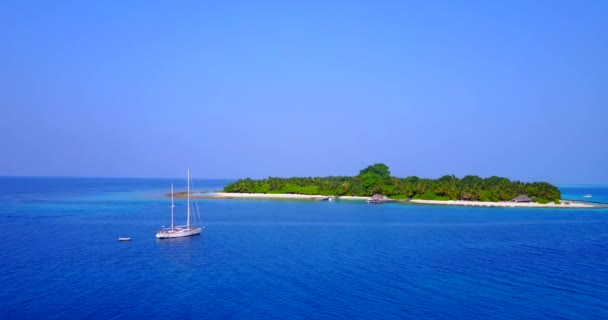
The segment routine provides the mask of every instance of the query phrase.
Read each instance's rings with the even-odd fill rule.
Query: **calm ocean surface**
[[[357,202],[327,202],[248,200],[198,200],[206,228],[201,236],[169,240],[156,240],[154,234],[159,227],[170,223],[170,200],[162,196],[169,190],[170,180],[155,179],[5,178],[0,178],[0,319],[11,319],[415,319],[608,319],[608,209],[463,208],[393,204],[375,206]],[[593,201],[608,202],[608,187],[588,186],[562,186],[564,198],[577,199],[590,192]],[[226,181],[194,180],[197,190],[220,190]],[[185,221],[184,200],[177,200],[176,217]],[[174,180],[177,189],[184,189],[185,181]],[[118,242],[117,237],[133,237],[132,242]]]

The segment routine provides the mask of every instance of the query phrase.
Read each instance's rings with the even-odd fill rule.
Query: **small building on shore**
[[[384,202],[387,200],[380,194],[374,194],[371,199],[370,199],[365,202],[372,204],[379,204]]]
[[[528,203],[532,202],[532,199],[526,195],[520,195],[518,196],[512,200],[513,202],[518,203]]]

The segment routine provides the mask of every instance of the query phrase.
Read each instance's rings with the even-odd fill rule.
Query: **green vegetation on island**
[[[506,178],[494,176],[487,178],[469,175],[460,179],[452,175],[446,175],[437,179],[427,179],[414,176],[403,178],[392,177],[388,167],[384,164],[378,163],[361,170],[358,176],[303,177],[281,178],[271,177],[261,180],[241,179],[224,187],[224,192],[243,193],[294,194],[337,196],[371,196],[378,193],[393,199],[453,200],[492,201],[490,202],[510,201],[519,195],[526,194],[538,203],[558,202],[561,197],[559,189],[551,184],[544,182],[526,183],[518,181],[511,181]]]

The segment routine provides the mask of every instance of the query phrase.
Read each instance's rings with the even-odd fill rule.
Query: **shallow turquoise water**
[[[213,200],[199,201],[206,228],[201,236],[170,240],[156,240],[153,235],[159,227],[169,223],[169,200],[162,196],[169,188],[170,180],[122,179],[0,178],[0,283],[0,319],[46,318],[107,319],[151,318],[156,319],[198,318],[299,319],[322,318],[431,319],[606,319],[608,309],[608,211],[580,209],[468,208],[393,204],[373,206],[358,202],[332,202],[249,200]],[[214,191],[227,181],[194,181],[199,188]],[[132,242],[117,242],[120,236],[132,236]],[[185,210],[178,200],[177,217]]]
[[[587,201],[603,203],[608,204],[608,186],[594,185],[565,185],[563,186],[559,186],[562,193],[562,198],[565,199],[580,201]],[[591,197],[585,197],[585,195],[591,195]]]

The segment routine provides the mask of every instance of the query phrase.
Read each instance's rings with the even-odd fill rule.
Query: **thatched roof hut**
[[[379,204],[383,203],[387,201],[381,194],[375,194],[370,198],[372,199],[369,199],[365,202],[372,204]]]
[[[520,195],[518,196],[512,200],[513,202],[520,203],[527,203],[532,202],[532,199],[530,198],[526,195]]]
[[[380,194],[375,194],[372,196],[372,200],[382,200],[385,198]]]

